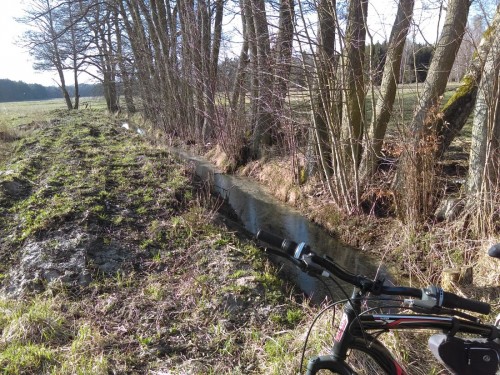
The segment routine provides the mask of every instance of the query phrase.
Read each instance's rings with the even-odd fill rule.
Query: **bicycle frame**
[[[356,275],[339,267],[334,260],[326,256],[318,256],[305,242],[297,243],[260,229],[256,235],[257,239],[272,245],[274,249],[264,249],[269,253],[287,258],[300,269],[315,276],[333,279],[337,278],[355,287],[353,295],[347,302],[343,310],[343,315],[335,337],[331,355],[312,358],[307,367],[307,374],[312,375],[323,369],[330,370],[336,373],[349,375],[354,373],[347,362],[349,349],[362,351],[376,362],[386,374],[405,374],[404,369],[394,360],[392,355],[377,338],[376,330],[380,333],[401,329],[424,330],[436,330],[447,332],[446,343],[433,341],[432,353],[450,367],[453,355],[444,361],[439,349],[450,348],[449,342],[456,343],[451,347],[454,351],[458,342],[458,350],[482,349],[479,343],[475,346],[465,346],[465,341],[459,338],[452,340],[457,332],[469,333],[490,340],[499,340],[500,332],[495,326],[483,324],[467,313],[489,314],[492,310],[489,303],[466,298],[445,290],[435,285],[420,289],[402,286],[386,286],[383,279],[371,279],[361,275]],[[414,298],[409,302],[409,307],[415,314],[367,314],[374,309],[362,311],[361,304],[369,293],[378,296],[383,295]],[[500,258],[500,243],[489,250],[489,255]],[[500,353],[499,344],[493,342],[485,349]],[[484,362],[490,362],[490,353],[480,358]],[[475,365],[471,370],[484,369],[479,361],[479,365]],[[467,367],[471,364],[468,355],[465,359]],[[494,359],[493,365],[498,367],[498,358]],[[365,359],[360,356],[360,363]],[[463,367],[461,361],[458,368]],[[464,310],[469,313],[457,311]]]
[[[484,337],[489,337],[493,329],[486,325],[454,317],[417,314],[361,314],[361,307],[362,297],[355,291],[351,300],[345,305],[339,327],[335,336],[331,355],[319,356],[311,359],[308,365],[306,375],[312,375],[323,368],[341,374],[351,375],[355,373],[346,362],[349,350],[354,349],[362,351],[373,358],[386,373],[392,375],[403,375],[407,374],[381,342],[376,339],[370,332],[387,332],[393,330],[429,330],[470,333]]]

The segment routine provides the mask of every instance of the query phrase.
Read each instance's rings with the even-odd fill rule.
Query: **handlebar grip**
[[[491,306],[487,303],[484,302],[467,299],[448,292],[443,292],[443,301],[442,306],[448,308],[456,308],[470,311],[482,314],[489,314],[491,310]]]
[[[280,249],[292,257],[297,246],[296,242],[285,239],[268,232],[261,229],[257,232],[256,237],[259,240],[265,242],[274,247]]]

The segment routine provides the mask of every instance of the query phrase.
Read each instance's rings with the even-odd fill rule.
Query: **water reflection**
[[[254,183],[249,179],[218,173],[211,164],[200,158],[177,151],[183,158],[193,161],[196,167],[196,173],[203,179],[210,182],[213,188],[223,197],[227,200],[247,230],[254,234],[261,228],[297,242],[307,242],[316,253],[330,256],[341,266],[352,272],[373,277],[376,273],[378,267],[368,258],[355,249],[341,244],[330,236],[321,228],[314,224],[294,210],[278,201],[264,192],[260,186]],[[317,280],[305,274],[287,262],[280,262],[282,269],[282,274],[293,281],[316,302],[322,300],[326,293],[324,285]],[[335,293],[337,298],[345,298],[343,293]],[[330,287],[339,292],[336,285],[330,282]],[[352,287],[348,286],[346,291],[350,294]],[[379,272],[385,274],[385,270],[381,268]]]

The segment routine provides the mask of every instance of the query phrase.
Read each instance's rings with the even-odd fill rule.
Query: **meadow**
[[[53,117],[53,111],[65,111],[67,107],[63,99],[54,99],[50,100],[13,102],[0,102],[0,162],[7,157],[13,146],[13,142],[23,136],[26,131],[31,131],[35,122],[46,121]],[[82,98],[81,103],[81,108],[100,110],[104,109],[106,105],[103,97],[93,97],[89,98]]]

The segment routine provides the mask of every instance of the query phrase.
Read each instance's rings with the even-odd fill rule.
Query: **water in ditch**
[[[176,150],[178,156],[193,163],[197,174],[201,179],[210,183],[212,189],[225,199],[237,216],[245,230],[254,234],[260,229],[264,229],[284,238],[290,239],[297,242],[307,242],[316,253],[329,256],[342,267],[351,272],[373,277],[377,274],[387,277],[387,272],[385,268],[379,266],[375,260],[364,255],[357,249],[344,245],[332,237],[323,229],[311,222],[295,210],[283,204],[268,194],[257,184],[247,178],[219,173],[212,164],[201,158]],[[278,262],[281,269],[281,274],[293,282],[315,302],[320,302],[328,293],[323,283],[301,271],[282,258],[272,260]],[[327,287],[332,291],[336,299],[344,299],[345,295],[338,286],[330,282]],[[353,287],[344,284],[343,287],[350,296]]]

